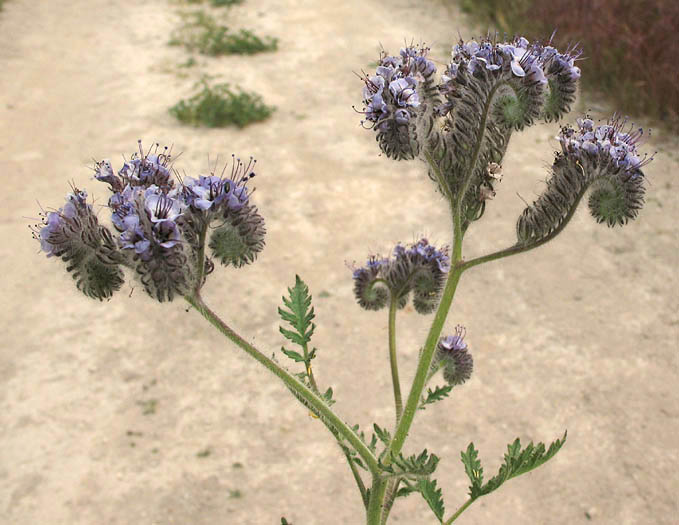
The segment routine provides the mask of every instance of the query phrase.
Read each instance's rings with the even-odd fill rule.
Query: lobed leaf
[[[288,288],[290,298],[282,297],[283,302],[289,311],[279,307],[278,312],[281,318],[293,327],[295,331],[290,330],[280,327],[281,333],[288,339],[296,344],[303,346],[310,341],[312,335],[315,329],[315,324],[310,321],[315,317],[313,306],[310,308],[312,298],[309,294],[308,286],[296,274],[296,282],[294,288]]]
[[[430,404],[443,399],[448,396],[453,387],[452,385],[447,385],[443,386],[436,386],[433,392],[429,387],[427,393],[427,397],[421,399],[421,403],[418,409],[425,410],[425,405]]]
[[[440,523],[441,521],[442,523],[445,510],[441,489],[436,487],[436,480],[430,480],[419,480],[417,484],[417,488],[420,493],[436,516]]]
[[[407,479],[417,479],[426,478],[435,471],[439,458],[433,454],[429,455],[426,449],[418,456],[413,455],[407,458],[400,453],[395,457],[392,451],[390,454],[391,464],[385,466],[380,458],[378,461],[380,467],[387,475],[383,477],[403,477]]]
[[[470,487],[470,495],[472,499],[488,494],[498,488],[506,481],[535,469],[553,457],[562,447],[566,440],[567,432],[565,432],[563,437],[554,441],[546,451],[543,442],[535,445],[531,442],[523,450],[518,437],[512,444],[508,445],[508,450],[504,457],[504,462],[501,466],[497,475],[490,479],[487,483],[483,485],[483,470],[478,459],[478,453],[471,442],[466,452],[462,452],[462,459],[466,472],[472,483]]]

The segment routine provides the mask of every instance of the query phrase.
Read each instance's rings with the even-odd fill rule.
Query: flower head
[[[72,192],[66,196],[66,204],[59,210],[43,214],[42,227],[38,229],[37,224],[32,233],[40,242],[41,249],[46,252],[48,257],[56,256],[68,263],[67,271],[72,273],[77,287],[87,296],[101,300],[108,298],[123,285],[122,270],[118,267],[122,260],[110,232],[104,226],[100,226],[92,210],[92,206],[86,203],[87,193],[74,187]]]
[[[412,148],[417,148],[417,143],[410,140],[414,134],[412,127],[421,103],[421,89],[432,77],[436,69],[435,64],[426,57],[428,49],[412,47],[401,48],[399,56],[382,55],[374,75],[361,77],[365,85],[363,89],[363,101],[364,107],[361,112],[366,118],[361,124],[370,123],[367,127],[375,130],[381,148],[388,156],[398,158],[413,158],[417,152]]]
[[[473,368],[473,360],[468,351],[467,344],[463,341],[466,334],[464,327],[457,325],[455,335],[450,335],[440,339],[437,347],[436,360],[439,366],[443,367],[443,371],[444,379],[451,385],[458,385],[463,383],[470,378]]]
[[[605,124],[595,125],[594,121],[588,116],[576,120],[577,127],[563,126],[557,138],[565,155],[580,157],[590,159],[598,158],[601,162],[606,163],[610,162],[626,171],[637,171],[652,160],[653,156],[640,158],[637,146],[641,145],[645,131],[641,128],[636,128],[631,124],[627,128],[628,118],[623,119],[618,115],[614,114]]]
[[[94,291],[99,296],[109,296],[121,263],[134,269],[148,294],[160,300],[171,300],[175,294],[187,294],[198,285],[197,280],[211,271],[215,264],[203,254],[206,235],[210,234],[209,246],[223,263],[239,266],[253,262],[264,245],[264,221],[251,203],[247,183],[254,175],[255,159],[246,164],[233,157],[230,177],[211,175],[194,178],[185,177],[178,187],[172,177],[170,148],[155,147],[145,153],[139,140],[139,151],[115,174],[110,161],[103,160],[95,164],[95,179],[109,184],[112,194],[108,201],[113,224],[118,233],[116,238],[105,228],[99,226],[90,206],[85,203],[86,192],[77,190],[68,196],[66,205],[58,211],[46,214],[43,229],[34,233],[49,256],[56,255],[71,259],[90,259],[90,270],[104,276],[107,272],[91,263],[91,256],[113,269],[109,288]],[[220,221],[216,228],[209,228],[213,221]]]
[[[410,290],[414,293],[413,305],[420,314],[428,313],[437,307],[442,288],[449,269],[449,259],[446,248],[439,250],[424,238],[407,247],[399,244],[393,249],[393,258],[386,258],[371,256],[364,267],[355,269],[353,273],[355,284],[354,289],[359,305],[368,310],[378,310],[386,305],[388,290],[389,296],[397,300],[399,308],[405,306]]]

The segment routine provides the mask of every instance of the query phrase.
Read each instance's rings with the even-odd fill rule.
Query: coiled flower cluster
[[[430,313],[437,307],[442,289],[449,270],[449,260],[446,247],[440,250],[431,245],[424,238],[406,248],[399,244],[394,249],[392,258],[381,258],[374,256],[367,261],[366,266],[353,270],[354,292],[360,306],[367,310],[378,310],[384,307],[390,298],[396,301],[399,308],[403,308],[406,304],[409,293],[413,291],[413,306],[418,313],[425,314]]]
[[[519,243],[535,242],[544,238],[559,227],[571,216],[584,193],[591,188],[588,205],[592,215],[599,223],[606,222],[608,226],[622,225],[635,218],[643,205],[645,189],[642,167],[652,160],[652,156],[640,158],[638,146],[644,133],[641,128],[627,127],[627,120],[614,114],[605,124],[598,125],[588,116],[576,120],[577,128],[566,126],[562,127],[558,137],[562,150],[557,155],[552,168],[552,175],[547,181],[547,188],[535,202],[524,210],[517,223],[517,236]]]
[[[388,156],[399,160],[417,158],[426,162],[429,175],[442,195],[449,199],[460,221],[460,231],[464,236],[470,224],[483,216],[488,200],[494,196],[497,179],[489,170],[489,166],[501,166],[512,133],[532,124],[539,118],[548,122],[560,119],[568,111],[575,98],[580,69],[576,64],[582,51],[572,46],[561,52],[553,46],[551,37],[547,42],[531,41],[521,36],[502,42],[495,35],[465,42],[461,40],[453,47],[450,62],[437,82],[434,68],[422,49],[403,48],[400,57],[382,56],[375,76],[365,77],[364,99],[366,120],[372,122],[380,148]],[[626,121],[614,116],[606,125],[596,126],[590,117],[577,120],[577,127],[563,126],[559,138],[563,150],[557,154],[545,192],[524,211],[517,224],[518,244],[541,242],[571,217],[584,192],[591,188],[589,207],[596,220],[614,226],[635,218],[643,203],[643,174],[640,168],[651,159],[640,160],[637,147],[643,131],[626,129]]]
[[[363,97],[365,120],[371,123],[377,134],[377,139],[383,152],[389,157],[400,159],[414,158],[419,152],[419,145],[417,141],[418,115],[427,114],[427,106],[421,99],[427,92],[433,89],[433,76],[436,70],[434,63],[426,58],[428,48],[407,47],[400,50],[400,56],[381,56],[375,75],[362,77],[364,82]]]
[[[43,219],[44,226],[36,234],[48,256],[55,255],[74,262],[68,269],[79,279],[78,288],[91,297],[101,299],[110,297],[123,284],[121,265],[134,269],[148,294],[161,302],[173,299],[176,294],[184,295],[199,289],[215,266],[205,255],[205,243],[209,225],[218,223],[211,233],[210,246],[214,256],[226,265],[231,264],[237,267],[252,262],[264,246],[265,223],[250,200],[247,183],[254,175],[254,159],[246,165],[238,159],[233,159],[230,177],[210,175],[196,178],[187,177],[177,186],[172,178],[172,156],[166,147],[160,154],[157,145],[153,152],[144,153],[140,142],[138,151],[115,175],[109,160],[103,160],[95,165],[95,179],[108,183],[113,194],[108,201],[113,225],[118,234],[115,239],[107,228],[99,225],[90,205],[86,204],[86,192],[78,190],[67,196],[67,205],[55,212],[48,212]]]

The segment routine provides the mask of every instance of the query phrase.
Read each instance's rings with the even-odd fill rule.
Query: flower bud
[[[467,345],[463,340],[467,331],[461,326],[457,325],[455,335],[442,337],[438,343],[434,360],[437,368],[443,368],[443,376],[446,382],[451,386],[460,385],[470,378],[473,370],[473,360],[467,349]]]
[[[388,259],[378,259],[373,256],[367,262],[366,267],[357,269],[353,271],[354,287],[354,293],[360,306],[367,310],[378,310],[382,308],[386,305],[389,294],[383,283],[382,279],[378,279],[381,265],[388,263]]]

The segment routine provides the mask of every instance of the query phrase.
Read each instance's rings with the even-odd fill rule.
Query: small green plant
[[[157,403],[157,399],[152,399],[145,401],[138,401],[137,404],[142,407],[142,415],[151,415],[156,413]]]
[[[224,127],[232,124],[242,128],[249,124],[267,119],[274,112],[275,107],[265,105],[259,95],[243,91],[238,88],[239,92],[235,93],[226,83],[209,86],[204,78],[198,85],[202,85],[202,90],[187,100],[183,99],[169,109],[170,113],[184,123],[196,126],[203,125],[209,127]]]
[[[211,449],[208,447],[206,447],[206,448],[196,453],[196,456],[200,458],[208,457],[211,453]]]
[[[183,45],[188,49],[192,51],[196,50],[202,54],[213,56],[228,54],[255,54],[261,52],[277,50],[278,42],[277,38],[267,37],[261,38],[249,30],[243,29],[237,32],[230,32],[228,27],[221,25],[211,16],[201,11],[184,14],[185,25],[173,33],[169,45]]]

